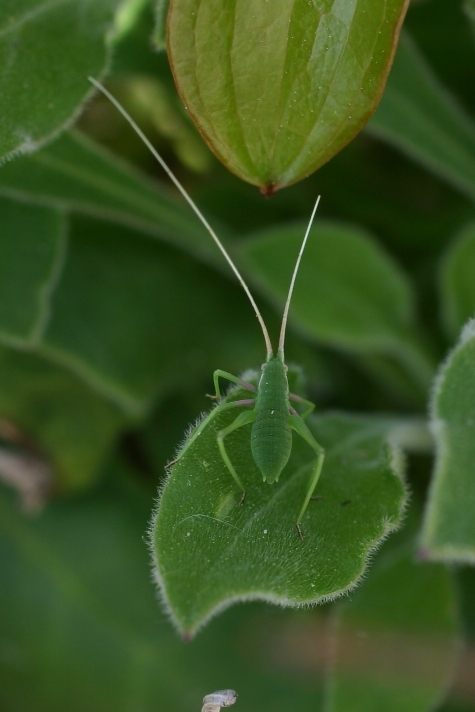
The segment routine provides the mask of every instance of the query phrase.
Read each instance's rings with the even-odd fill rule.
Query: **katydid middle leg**
[[[316,452],[317,459],[312,471],[306,495],[296,523],[296,526],[300,539],[304,539],[301,529],[300,524],[304,515],[311,498],[319,479],[322,468],[325,453],[323,448],[315,439],[305,423],[299,415],[290,413],[289,417],[291,426],[308,444]]]
[[[225,448],[224,441],[225,437],[241,427],[254,421],[255,417],[255,412],[254,409],[249,411],[245,411],[239,414],[233,422],[217,434],[217,443],[222,457],[230,473],[242,491],[243,493],[239,505],[241,505],[244,500],[246,493],[244,486],[233,465],[229,457]],[[254,401],[248,401],[249,405],[254,403]]]
[[[187,440],[185,445],[176,458],[165,465],[166,469],[170,468],[180,460],[188,449],[195,441],[213,419],[221,413],[232,408],[254,405],[254,399],[250,399],[248,400],[242,400],[222,403],[213,408],[206,418],[198,425],[192,434]]]

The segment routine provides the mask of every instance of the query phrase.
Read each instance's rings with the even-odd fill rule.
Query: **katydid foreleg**
[[[217,399],[221,398],[221,394],[219,386],[219,378],[223,378],[242,387],[247,390],[254,392],[256,391],[256,387],[231,374],[220,369],[214,370],[213,378],[215,389],[215,395],[210,398]]]

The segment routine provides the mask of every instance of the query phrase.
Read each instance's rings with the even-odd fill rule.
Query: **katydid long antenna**
[[[248,287],[233,261],[218,237],[206,219],[192,199],[160,155],[136,123],[125,109],[111,93],[100,83],[92,77],[88,77],[89,81],[107,97],[115,106],[124,117],[151,152],[191,207],[220,250],[230,266],[249,299],[253,307],[264,336],[268,357],[272,355],[273,351],[269,335],[264,320]]]
[[[269,334],[262,316],[254,299],[246,283],[228,253],[213,229],[185,189],[143,132],[121,104],[102,84],[92,77],[88,77],[89,81],[102,93],[106,96],[124,117],[144,143],[191,207],[224,256],[245,292],[251,303],[262,330],[266,346],[268,360],[273,356],[273,350]],[[285,305],[279,341],[278,352],[283,361],[285,334],[289,306],[299,265],[320,199],[319,195],[313,210],[295,266],[287,299]]]
[[[296,278],[300,263],[306,244],[314,219],[320,200],[321,196],[318,196],[309,221],[297,259],[291,281],[287,298],[284,309],[278,346],[278,353],[283,362],[284,360],[284,346],[287,320],[290,303]]]

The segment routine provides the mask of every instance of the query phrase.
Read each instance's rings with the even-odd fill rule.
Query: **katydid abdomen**
[[[265,481],[272,483],[277,481],[290,456],[292,444],[291,427],[289,421],[289,392],[285,366],[279,358],[273,358],[264,364],[255,402],[255,418],[252,429],[251,440],[251,449],[253,458]]]

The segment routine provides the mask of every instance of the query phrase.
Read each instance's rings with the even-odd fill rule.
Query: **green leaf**
[[[312,229],[300,267],[290,310],[290,319],[302,332],[318,341],[357,353],[390,355],[401,361],[425,388],[429,387],[433,374],[433,367],[415,335],[414,296],[407,277],[389,255],[379,246],[371,235],[357,227],[341,223],[319,220]],[[306,226],[302,223],[291,226],[277,227],[263,231],[242,243],[241,250],[244,265],[248,268],[250,277],[282,308],[287,294],[292,272]]]
[[[49,299],[59,273],[64,256],[65,240],[65,220],[60,211],[46,207],[22,203],[0,198],[0,233],[2,237],[0,244],[0,339],[4,342],[26,346],[35,344],[49,315]]]
[[[186,387],[200,374],[210,374],[217,364],[212,356],[241,368],[240,356],[246,344],[251,347],[248,357],[262,359],[258,332],[249,340],[246,335],[253,318],[238,288],[214,272],[212,280],[208,269],[165,243],[169,242],[226,271],[226,265],[204,230],[182,204],[77,134],[66,135],[44,150],[0,168],[2,245],[0,327],[0,343],[30,348],[72,371],[100,394],[119,406],[130,416],[144,415],[155,399],[169,393],[178,386]]]
[[[440,281],[442,321],[448,335],[452,340],[456,338],[462,327],[475,313],[475,282],[473,277],[475,273],[475,224],[472,223],[464,228],[455,238],[441,263]]]
[[[458,567],[456,571],[457,582],[459,591],[460,601],[460,606],[461,622],[463,627],[464,639],[472,645],[475,640],[475,607],[472,605],[475,598],[475,569],[472,567]]]
[[[150,0],[127,0],[127,2],[121,3],[116,14],[115,21],[115,31],[112,39],[115,51],[117,47],[129,34],[134,32],[136,27],[141,22],[141,18],[144,12],[150,6]],[[115,55],[114,57],[114,68],[115,66]]]
[[[471,198],[475,199],[475,124],[438,80],[413,42],[407,34],[403,34],[380,106],[367,127],[368,132],[396,146],[450,184]]]
[[[104,462],[119,433],[130,421],[115,407],[95,394],[79,380],[63,369],[54,366],[38,356],[0,347],[0,417],[16,426],[29,437],[52,464],[56,489],[69,491],[83,489],[97,478]]]
[[[366,568],[369,555],[385,536],[398,525],[405,497],[399,462],[394,450],[386,441],[380,427],[359,421],[357,417],[334,415],[312,419],[308,425],[326,452],[322,475],[314,495],[325,498],[311,502],[302,522],[304,541],[299,540],[295,525],[315,459],[314,453],[300,437],[294,435],[291,456],[278,484],[265,483],[251,456],[249,425],[239,429],[227,439],[227,451],[244,483],[247,493],[243,506],[237,506],[241,496],[219,452],[216,439],[217,432],[233,421],[240,409],[221,413],[210,421],[200,436],[173,467],[154,517],[152,535],[157,579],[162,595],[179,630],[192,635],[213,614],[239,600],[259,599],[287,606],[297,606],[334,598],[357,584]],[[248,397],[248,392],[237,388],[227,399]]]
[[[242,179],[259,186],[266,194],[303,178],[327,161],[355,136],[372,114],[380,99],[391,63],[401,24],[408,4],[407,0],[355,0],[351,2],[336,3],[325,0],[274,0],[265,4],[260,0],[201,2],[197,0],[173,0],[168,17],[168,43],[169,55],[177,86],[185,104],[203,136],[219,159]]]
[[[39,517],[25,518],[15,507],[4,488],[0,487],[0,705],[2,712],[85,712],[129,712],[135,710],[142,712],[189,712],[201,709],[202,697],[220,687],[235,685],[243,708],[253,709],[256,703],[260,712],[287,712],[294,704],[300,709],[319,709],[321,686],[312,669],[299,672],[297,685],[293,671],[284,671],[274,646],[277,638],[284,646],[296,628],[293,613],[277,610],[265,612],[257,604],[230,612],[198,640],[185,645],[159,610],[150,581],[148,555],[142,539],[148,520],[150,498],[126,480],[116,466],[110,473],[110,486],[93,495],[72,502],[52,503]],[[300,612],[302,622],[308,621],[310,613]]]
[[[421,545],[426,555],[434,559],[463,561],[475,563],[475,520],[473,514],[475,503],[473,480],[473,465],[475,461],[475,381],[474,374],[475,352],[475,321],[471,320],[464,328],[459,342],[447,359],[440,372],[433,391],[431,413],[433,434],[436,442],[436,462],[426,510]]]
[[[74,119],[91,90],[85,78],[102,74],[109,63],[107,36],[112,30],[117,0],[98,0],[92,3],[87,0],[76,0],[64,2],[48,2],[44,0],[16,0],[1,5],[0,10],[0,93],[3,105],[9,109],[3,112],[0,133],[0,160],[18,152],[29,152],[45,141],[50,139]]]
[[[145,233],[178,246],[204,260],[222,265],[222,261],[205,230],[190,211],[166,189],[137,172],[129,165],[77,132],[64,133],[60,139],[33,155],[8,163],[0,168],[0,194],[27,202],[79,212],[109,220],[123,225],[132,226]]]
[[[155,49],[160,50],[166,49],[166,25],[167,15],[170,3],[170,0],[157,0],[156,11],[156,20],[153,39]]]
[[[379,557],[365,584],[351,596],[350,602],[338,606],[336,615],[333,620],[334,652],[329,681],[329,693],[325,709],[329,712],[379,712],[426,712],[437,707],[446,695],[458,654],[456,597],[450,574],[442,565],[415,562],[412,547],[402,546]]]
[[[208,269],[165,245],[144,237],[132,230],[85,217],[73,216],[67,257],[50,305],[50,317],[38,342],[39,352],[70,369],[96,390],[133,416],[143,415],[151,407],[153,400],[169,393],[178,386],[185,387],[201,373],[210,374],[218,362],[235,363],[236,354],[241,353],[240,339],[249,344],[247,334],[252,317],[238,286],[231,285],[216,273],[211,280]],[[251,355],[262,353],[261,336],[256,328]]]
[[[157,70],[138,74],[134,67],[128,68],[133,61],[129,59],[130,53],[137,64],[141,63],[141,55],[125,44],[117,49],[122,53],[116,56],[116,64],[119,59],[126,65],[126,76],[111,87],[116,97],[125,107],[133,110],[133,114],[147,134],[152,143],[165,139],[169,141],[168,151],[172,151],[184,166],[197,174],[207,174],[215,162],[208,149],[187,116],[174,85],[168,86],[168,82],[158,79],[155,75],[165,73]],[[155,160],[149,150],[134,133],[131,127],[107,98],[102,97],[97,110],[103,111],[118,121],[118,126],[123,126],[123,132],[117,129],[113,145],[120,150],[130,145],[129,150],[135,155],[134,144],[147,159],[147,163],[153,164]],[[104,123],[108,122],[108,118],[104,115]],[[129,45],[132,45],[132,38],[129,38]],[[152,56],[157,60],[159,55]],[[163,56],[162,63],[167,60]],[[167,175],[166,180],[171,184]]]
[[[144,75],[164,83],[169,91],[175,108],[179,111],[181,118],[185,117],[185,110],[175,88],[166,53],[155,47],[154,38],[155,26],[158,30],[158,17],[162,15],[156,5],[158,0],[137,0],[137,5],[141,5],[134,14],[133,23],[129,25],[127,33],[122,34],[120,38],[114,40],[112,71],[115,79],[122,83],[123,79],[133,79],[133,76]],[[208,152],[198,134],[193,130],[196,141],[201,141],[201,149]],[[191,124],[187,120],[187,125],[191,130]]]
[[[176,383],[192,366],[188,356],[191,345],[196,348],[195,334],[203,328],[202,319],[191,317],[192,304],[199,314],[206,314],[218,298],[219,290],[210,285],[205,290],[193,264],[185,260],[177,261],[175,251],[141,237],[136,233],[105,222],[76,217],[72,220],[68,254],[52,300],[50,318],[42,334],[41,347],[44,353],[66,365],[131,413],[138,415],[170,380]],[[188,331],[183,324],[191,325]]]

